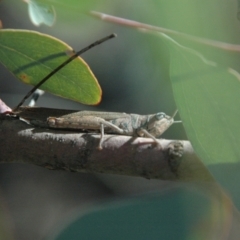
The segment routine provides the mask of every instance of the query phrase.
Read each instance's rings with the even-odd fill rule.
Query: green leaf
[[[188,137],[192,144],[198,156],[207,164],[215,163],[240,162],[240,129],[239,125],[240,115],[240,77],[238,73],[232,69],[224,67],[215,66],[207,64],[192,51],[185,51],[175,45],[171,45],[171,61],[170,74],[176,103]]]
[[[25,83],[35,85],[48,74],[62,63],[69,58],[69,53],[72,54],[72,48],[63,42],[51,36],[32,31],[20,30],[11,30],[8,29],[0,31],[0,62],[19,79]],[[94,75],[87,64],[79,57],[78,57],[54,75],[41,86],[40,88],[53,94],[85,104],[93,105],[98,104],[101,100],[102,91]]]
[[[52,5],[49,5],[41,2],[37,0],[25,0],[28,4],[28,12],[31,20],[34,25],[39,26],[42,24],[44,24],[48,26],[52,26],[54,24],[56,16],[54,8]]]
[[[99,7],[99,5],[104,6],[105,9],[113,8],[114,4],[110,1],[106,1],[90,0],[86,1],[72,0],[65,1],[65,0],[24,0],[29,3],[32,2],[31,6],[35,5],[35,10],[33,10],[34,15],[41,15],[43,19],[47,19],[43,23],[49,26],[50,19],[54,19],[52,23],[56,22],[58,26],[59,22],[62,24],[67,24],[71,23],[71,27],[75,26],[79,28],[79,23],[85,22],[87,20],[89,25],[89,19],[88,14],[90,10],[94,9]],[[30,14],[30,4],[28,4],[29,14],[31,21],[33,20]],[[49,12],[45,13],[45,9],[49,9]]]

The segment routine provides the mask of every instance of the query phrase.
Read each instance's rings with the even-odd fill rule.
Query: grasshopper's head
[[[159,112],[159,113],[152,115],[151,116],[147,124],[147,131],[152,135],[157,138],[161,136],[173,123],[174,121],[173,117],[171,117],[162,112]]]

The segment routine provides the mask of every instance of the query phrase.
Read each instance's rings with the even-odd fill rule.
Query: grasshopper
[[[156,113],[157,114],[143,115],[122,113],[114,112],[108,112],[86,111],[82,111],[62,116],[62,117],[47,117],[47,123],[50,128],[72,129],[93,130],[100,130],[101,136],[98,147],[100,149],[102,149],[102,145],[104,134],[104,132],[130,136],[134,136],[145,137],[153,139],[158,145],[159,143],[156,138],[160,137],[173,123],[180,122],[178,121],[174,121],[174,118],[177,113],[176,110],[172,117],[171,117],[162,112]]]

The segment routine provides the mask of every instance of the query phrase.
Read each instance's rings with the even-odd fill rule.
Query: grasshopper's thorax
[[[150,115],[148,115],[149,118],[147,123],[146,124],[146,130],[152,135],[157,138],[159,137],[173,124],[174,120],[173,118],[169,116],[164,113],[161,112],[156,114]]]
[[[147,127],[150,120],[153,116],[156,116],[154,115],[142,115],[134,114],[130,114],[131,118],[131,124],[129,126],[131,129],[132,130],[128,129],[132,132],[132,136],[144,136],[140,134],[139,135],[139,130],[143,129],[147,130]]]

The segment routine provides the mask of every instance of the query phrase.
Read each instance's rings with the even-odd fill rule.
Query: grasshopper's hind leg
[[[102,150],[102,144],[104,136],[104,125],[105,124],[101,123],[100,128],[100,132],[101,136],[99,142],[98,149],[101,150]]]
[[[156,144],[162,148],[161,144],[159,142],[153,135],[149,133],[146,129],[141,128],[139,129],[138,130],[138,135],[142,137],[145,136],[149,138],[153,139],[153,140]]]
[[[102,145],[104,136],[104,126],[106,126],[110,128],[114,131],[115,131],[120,134],[124,134],[125,132],[124,130],[113,124],[103,119],[101,119],[100,122],[100,133],[101,135],[98,147],[99,151],[100,150],[102,149]]]

